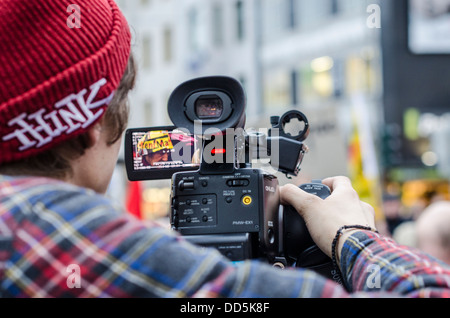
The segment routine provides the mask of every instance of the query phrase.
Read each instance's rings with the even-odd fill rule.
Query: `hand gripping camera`
[[[262,160],[278,171],[289,176],[297,176],[307,148],[304,143],[309,133],[309,124],[305,115],[298,111],[290,111],[279,117],[272,117],[268,133],[244,130],[246,118],[245,113],[246,100],[244,91],[240,83],[230,77],[204,77],[185,82],[175,89],[168,102],[168,112],[174,126],[134,129],[126,130],[125,153],[128,178],[133,181],[171,178],[171,226],[188,240],[197,245],[215,248],[232,261],[237,262],[249,259],[262,259],[275,266],[283,267],[292,266],[311,268],[329,277],[333,275],[330,259],[318,249],[312,240],[301,217],[293,208],[280,205],[279,184],[276,176],[253,166],[254,160]],[[300,187],[323,198],[329,195],[329,188],[317,181]],[[297,132],[287,131],[287,127],[295,120],[301,127]]]

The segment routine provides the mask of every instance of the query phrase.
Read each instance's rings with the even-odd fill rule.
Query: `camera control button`
[[[178,209],[179,205],[177,200],[174,198],[172,198],[172,208],[174,209]]]
[[[178,227],[179,223],[179,219],[178,214],[175,210],[173,211],[172,224],[173,226]]]
[[[248,186],[249,184],[249,180],[245,179],[232,179],[227,181],[227,185],[230,187],[239,187]]]
[[[247,195],[245,195],[242,199],[242,203],[246,206],[247,206],[251,205],[253,201],[251,196]]]
[[[178,188],[181,190],[190,190],[195,189],[193,181],[187,181],[181,180],[178,184]]]

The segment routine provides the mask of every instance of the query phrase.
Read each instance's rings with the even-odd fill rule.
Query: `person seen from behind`
[[[123,131],[127,127],[129,110],[127,96],[136,81],[136,67],[131,50],[131,36],[128,23],[113,0],[77,0],[82,19],[80,27],[69,27],[67,10],[70,0],[0,0],[0,297],[268,297],[286,298],[305,297],[445,297],[450,297],[450,269],[419,251],[399,246],[391,240],[378,234],[375,229],[373,208],[360,201],[348,178],[334,177],[323,181],[333,192],[325,201],[291,184],[280,189],[282,203],[293,205],[305,220],[315,242],[326,254],[334,259],[342,275],[342,286],[311,271],[300,269],[279,270],[259,260],[249,260],[237,265],[232,264],[216,250],[199,248],[186,242],[181,236],[160,227],[141,222],[114,205],[105,196],[118,156]],[[80,268],[77,283],[69,281],[70,269]],[[378,275],[374,283],[372,270]]]

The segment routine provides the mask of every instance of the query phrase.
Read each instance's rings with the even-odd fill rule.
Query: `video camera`
[[[246,103],[245,93],[240,83],[233,78],[220,76],[199,78],[185,82],[175,89],[168,100],[168,113],[175,126],[132,129],[126,131],[125,142],[125,158],[128,177],[131,181],[163,179],[171,179],[171,226],[188,240],[197,245],[215,248],[232,261],[237,262],[249,259],[263,259],[269,263],[282,268],[294,266],[313,269],[330,278],[333,273],[330,259],[320,251],[312,240],[302,218],[292,207],[280,205],[279,182],[275,175],[253,166],[255,161],[265,161],[274,169],[289,176],[297,176],[304,157],[308,149],[304,143],[310,131],[308,120],[304,114],[296,110],[271,118],[271,127],[268,132],[244,131],[246,119],[245,111]],[[325,198],[329,193],[329,188],[317,181],[300,187],[305,190]]]

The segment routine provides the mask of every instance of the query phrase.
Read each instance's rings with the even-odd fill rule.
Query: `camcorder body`
[[[304,142],[308,136],[310,129],[308,120],[304,114],[296,110],[271,118],[271,127],[267,132],[245,131],[245,112],[246,102],[245,93],[239,82],[230,77],[216,76],[193,79],[184,83],[174,90],[169,99],[168,112],[174,126],[130,129],[125,132],[125,159],[128,177],[131,181],[165,179],[171,179],[171,227],[189,241],[200,246],[215,248],[234,263],[250,259],[260,259],[280,268],[291,267],[310,268],[327,277],[334,278],[334,273],[330,259],[320,251],[312,240],[304,221],[294,208],[280,204],[279,181],[275,174],[267,171],[273,169],[288,176],[297,176],[304,157],[308,150]],[[329,189],[319,181],[300,186],[304,190],[324,198],[330,194]],[[272,169],[255,168],[255,162],[263,162]]]

